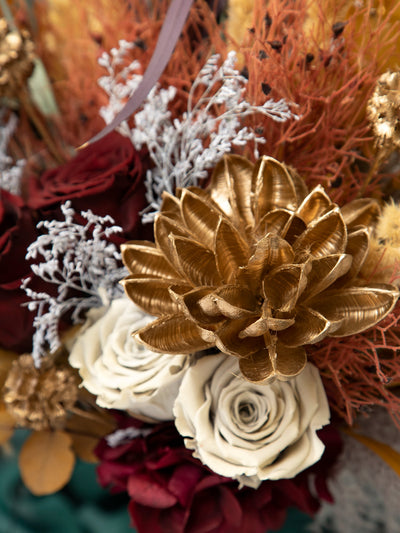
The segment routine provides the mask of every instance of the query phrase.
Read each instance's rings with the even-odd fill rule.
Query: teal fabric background
[[[127,510],[128,498],[121,495],[110,495],[108,491],[101,488],[96,481],[95,466],[84,463],[78,462],[71,480],[67,487],[57,494],[41,497],[35,497],[24,487],[19,474],[17,463],[17,452],[10,455],[2,453],[0,461],[0,533],[136,533],[131,527]],[[306,531],[305,527],[309,522],[309,518],[300,512],[292,511],[289,515],[287,523],[280,533],[301,533]],[[26,432],[18,431],[12,440],[13,446],[18,449],[26,436]]]

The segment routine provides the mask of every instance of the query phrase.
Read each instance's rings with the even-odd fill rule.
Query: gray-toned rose
[[[185,439],[185,443],[204,464],[220,475],[238,479],[241,484],[256,488],[264,480],[291,478],[319,460],[324,450],[324,446],[315,431],[329,423],[330,415],[326,395],[317,368],[308,363],[300,375],[286,382],[278,381],[271,384],[253,384],[241,377],[236,359],[222,354],[202,358],[185,373],[174,408],[177,429]]]
[[[166,355],[153,352],[141,345],[132,337],[132,333],[148,324],[154,318],[139,309],[126,296],[113,301],[108,310],[90,326],[79,335],[70,353],[70,364],[78,369],[83,381],[83,386],[97,397],[97,403],[103,407],[130,411],[134,415],[148,418],[154,421],[173,420],[172,408],[184,373],[189,364],[188,355]]]

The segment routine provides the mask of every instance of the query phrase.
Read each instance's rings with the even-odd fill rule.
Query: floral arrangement
[[[0,2],[4,17],[0,21],[0,333],[1,355],[0,442],[5,449],[16,428],[30,429],[19,456],[20,473],[27,488],[36,496],[59,492],[72,477],[76,458],[97,463],[98,483],[116,493],[127,493],[132,526],[140,533],[261,533],[282,528],[291,506],[313,517],[312,530],[361,531],[397,531],[400,521],[395,496],[400,489],[400,337],[399,126],[400,74],[392,60],[399,49],[399,8],[389,0],[359,2],[252,0],[178,2],[88,1],[70,9],[60,0],[21,3]],[[156,83],[147,81],[156,62],[167,65]],[[182,30],[171,14],[184,7],[189,13]],[[177,44],[171,54],[156,42],[159,36]],[[359,472],[369,469],[376,485],[375,492]]]

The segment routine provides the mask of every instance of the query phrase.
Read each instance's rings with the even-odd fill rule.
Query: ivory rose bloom
[[[97,397],[97,402],[101,407],[127,410],[135,415],[145,417],[155,421],[164,421],[173,419],[172,408],[184,373],[189,363],[187,355],[166,355],[153,352],[134,340],[132,333],[148,324],[154,318],[139,309],[126,296],[113,301],[107,311],[78,337],[70,354],[70,364],[78,369],[83,381],[82,385]]]
[[[237,360],[222,354],[212,357],[203,357],[192,367],[187,370],[181,385],[174,407],[177,429],[185,439],[186,446],[194,451],[194,455],[216,473],[239,480],[241,484],[256,488],[264,479],[274,480],[293,477],[319,460],[325,447],[315,432],[329,422],[330,416],[326,395],[317,368],[308,363],[301,374],[286,382],[277,381],[271,384],[257,384],[246,381],[240,375]]]

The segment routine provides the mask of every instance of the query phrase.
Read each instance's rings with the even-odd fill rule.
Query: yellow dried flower
[[[369,120],[371,124],[375,138],[376,146],[387,156],[394,150],[400,147],[400,72],[386,72],[379,78],[374,92],[368,103],[367,111]]]
[[[66,366],[55,366],[44,360],[40,369],[35,367],[32,356],[27,353],[17,358],[13,363],[7,377],[3,390],[3,400],[8,410],[15,420],[17,425],[38,431],[46,429],[56,429],[62,427],[68,415],[68,410],[74,406],[78,396],[78,380],[73,370]]]
[[[6,20],[0,18],[0,97],[15,98],[22,87],[24,87],[33,70],[35,57],[34,52],[34,45],[28,34],[25,30],[19,32],[10,29]]]
[[[300,177],[272,158],[263,157],[254,165],[242,157],[230,155],[224,158],[215,168],[209,188],[205,190],[193,187],[177,190],[176,197],[165,193],[161,211],[155,222],[155,243],[135,241],[122,246],[123,259],[131,274],[124,281],[125,290],[130,298],[147,312],[160,318],[137,332],[137,338],[153,350],[168,353],[189,353],[217,346],[222,352],[238,357],[241,371],[248,380],[258,382],[274,378],[287,379],[300,373],[306,363],[305,345],[315,343],[328,336],[340,337],[354,334],[373,326],[391,311],[398,298],[398,290],[390,284],[361,286],[358,274],[369,249],[369,232],[381,210],[375,200],[357,199],[341,209],[329,199],[320,185],[309,194]]]
[[[400,283],[400,206],[392,202],[384,206],[381,216],[378,218],[375,230],[370,240],[370,248],[361,272],[364,277],[373,281],[385,283],[390,282],[399,287]]]

